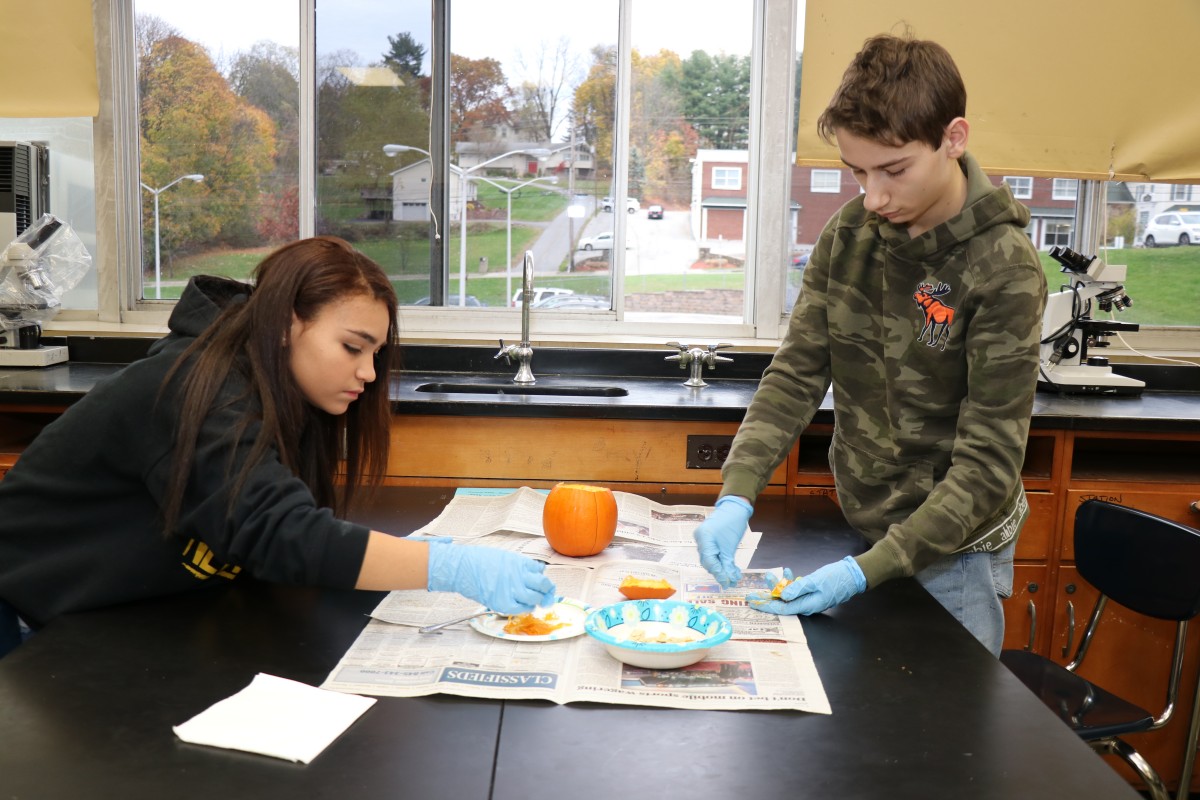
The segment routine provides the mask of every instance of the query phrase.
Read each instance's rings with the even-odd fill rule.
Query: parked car
[[[466,301],[466,306],[473,307],[479,307],[486,306],[486,303],[481,302],[476,296],[467,295],[465,299]],[[445,306],[457,306],[459,297],[456,292],[447,296]],[[425,296],[407,305],[430,305],[430,297]]]
[[[663,206],[655,204],[649,206],[647,216],[648,219],[663,219]]]
[[[1200,213],[1184,213],[1173,212],[1157,215],[1147,225],[1143,241],[1146,247],[1176,244],[1181,245],[1200,244]]]
[[[586,251],[597,250],[611,250],[613,246],[613,232],[604,232],[595,236],[581,238],[579,244],[579,248]]]
[[[794,253],[791,258],[791,268],[799,270],[803,270],[807,265],[810,257],[810,253]]]
[[[548,297],[539,303],[535,303],[535,307],[546,309],[572,309],[579,308],[602,309],[607,310],[611,308],[611,302],[606,296],[573,294],[571,295],[559,295]]]
[[[626,209],[628,213],[632,214],[640,210],[640,202],[634,198],[626,198]],[[613,210],[614,204],[611,197],[603,197],[601,203],[601,207],[603,211],[610,212]]]
[[[548,298],[554,296],[574,295],[574,291],[570,289],[546,286],[535,286],[532,293],[533,297],[530,306],[535,307]],[[516,307],[521,305],[523,293],[523,289],[517,289],[514,293],[511,302],[512,306]]]

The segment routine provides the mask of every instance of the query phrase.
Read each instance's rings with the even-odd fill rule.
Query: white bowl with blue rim
[[[677,600],[646,599],[620,602],[594,609],[587,616],[584,626],[587,634],[602,643],[611,656],[628,665],[652,669],[669,669],[690,665],[702,660],[712,648],[729,640],[732,635],[732,625],[725,616],[713,609],[693,603]]]

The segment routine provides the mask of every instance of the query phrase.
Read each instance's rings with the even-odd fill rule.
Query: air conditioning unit
[[[36,143],[0,141],[0,251],[44,214],[49,212],[50,205],[49,188],[49,151],[45,145]]]

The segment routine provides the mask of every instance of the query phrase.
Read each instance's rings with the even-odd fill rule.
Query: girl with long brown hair
[[[251,284],[206,275],[191,279],[170,318],[170,334],[152,346],[147,356],[100,383],[39,435],[0,484],[0,601],[36,628],[59,614],[228,582],[244,571],[260,579],[286,583],[375,590],[424,588],[462,593],[502,613],[520,613],[553,601],[554,587],[538,561],[497,549],[401,538],[340,519],[358,488],[379,484],[387,463],[390,409],[388,380],[396,350],[396,296],[381,267],[339,238],[315,237],[283,245],[260,262]]]

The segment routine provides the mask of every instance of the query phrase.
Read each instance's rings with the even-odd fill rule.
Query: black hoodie
[[[147,355],[102,382],[39,434],[0,483],[0,596],[33,625],[41,625],[60,614],[227,583],[243,570],[258,578],[275,582],[353,588],[363,559],[369,528],[336,519],[328,508],[319,508],[305,484],[281,464],[274,449],[253,470],[230,507],[230,493],[243,454],[247,453],[259,426],[253,425],[235,442],[229,433],[242,406],[212,412],[203,425],[180,518],[171,537],[164,535],[162,511],[170,473],[178,404],[169,392],[156,404],[164,376],[178,357],[230,302],[244,302],[251,287],[228,279],[200,277],[189,283],[169,320],[170,334],[154,344]]]

